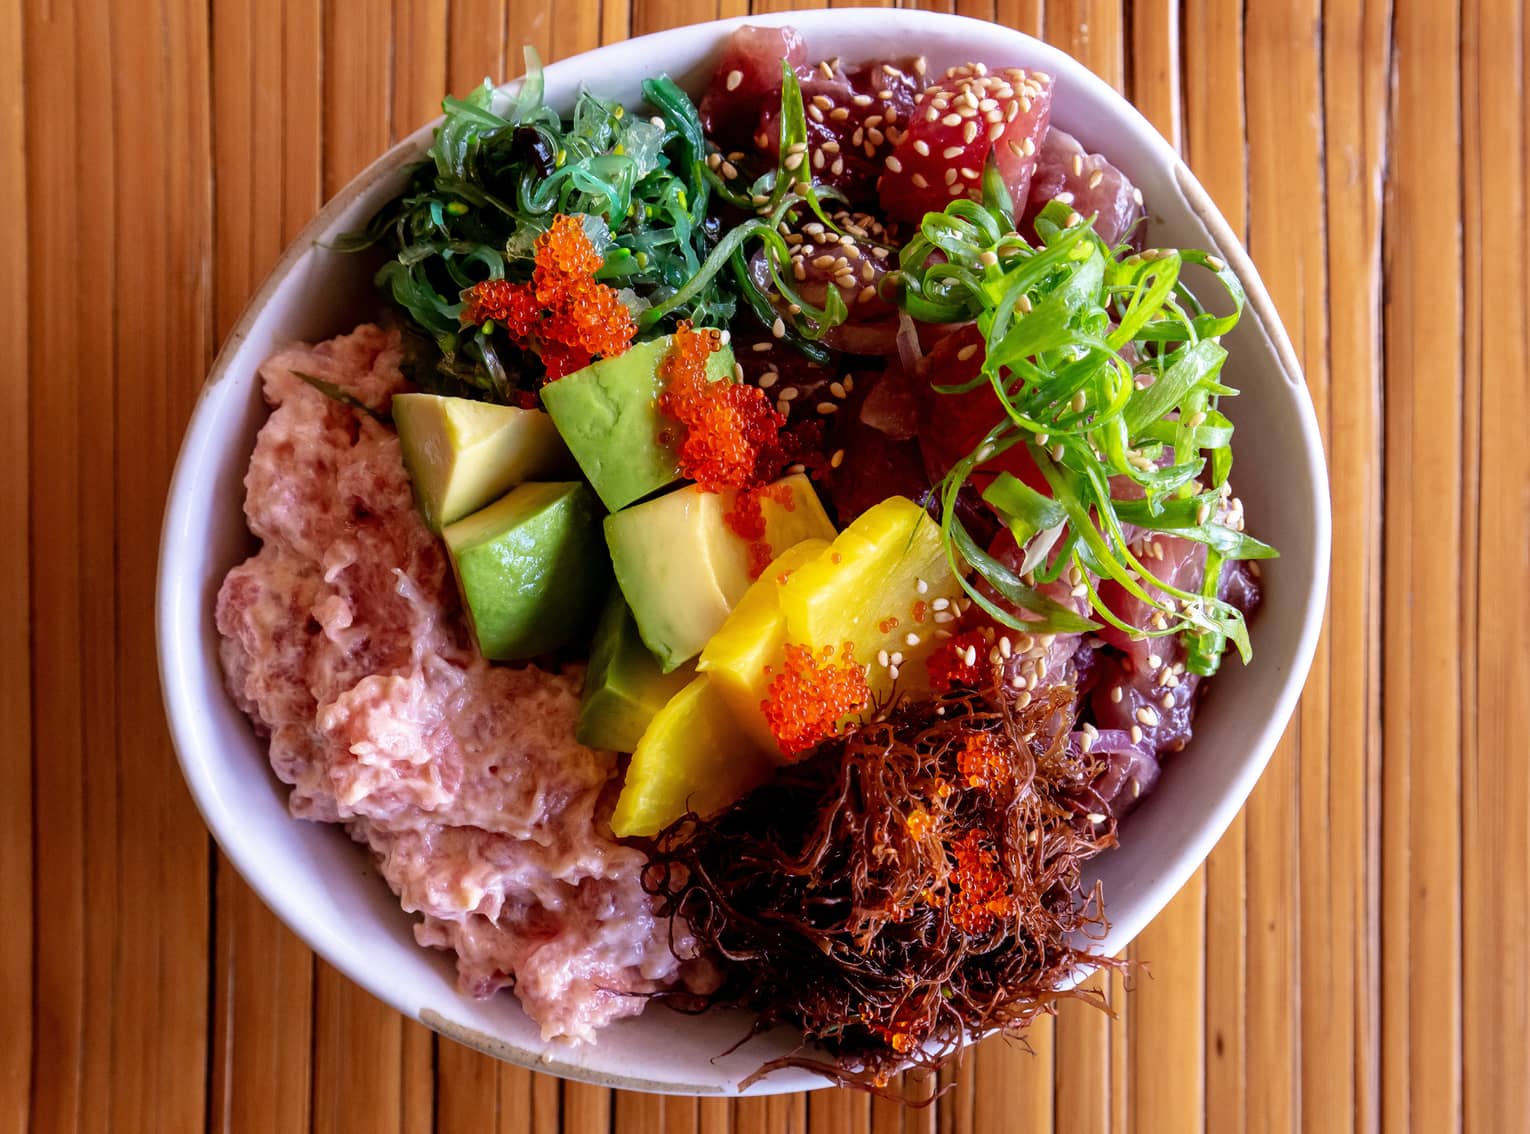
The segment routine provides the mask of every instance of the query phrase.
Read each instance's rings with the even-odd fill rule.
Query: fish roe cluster
[[[969,630],[944,641],[927,657],[926,662],[931,688],[937,692],[947,692],[957,686],[975,686],[980,678],[979,659],[987,657],[988,639],[981,630]]]
[[[535,350],[543,362],[550,382],[588,365],[596,358],[612,358],[626,351],[637,329],[631,313],[616,291],[593,278],[603,262],[577,218],[560,214],[535,243],[533,279],[527,284],[491,279],[464,290],[461,323],[490,331],[497,322],[521,348]]]
[[[910,837],[921,840],[935,828],[935,821],[927,810],[922,807],[916,806],[908,814],[905,819],[905,824]]]
[[[998,920],[1013,917],[1015,902],[1003,874],[997,867],[997,855],[988,845],[984,835],[977,827],[968,831],[950,847],[954,868],[951,876],[956,887],[950,899],[950,916],[953,923],[969,935],[980,935],[989,932]]]
[[[817,653],[803,644],[787,644],[782,668],[772,679],[761,708],[784,757],[793,758],[835,733],[842,719],[867,708],[872,696],[862,667],[855,661],[853,643],[846,642],[838,651],[829,645]]]
[[[659,367],[663,388],[659,401],[660,411],[680,424],[684,431],[678,450],[680,471],[707,492],[736,491],[737,497],[724,517],[731,530],[749,542],[751,579],[759,577],[774,556],[765,538],[764,500],[771,499],[790,511],[794,502],[788,488],[767,483],[786,462],[781,430],[786,421],[757,386],[708,379],[707,365],[711,355],[722,347],[721,333],[713,329],[695,329],[683,322],[677,329],[670,349]]]
[[[749,542],[749,575],[751,579],[759,578],[774,558],[774,549],[765,538],[767,525],[763,504],[770,499],[784,511],[795,511],[796,502],[788,485],[782,484],[767,484],[740,491],[724,518],[730,529]]]
[[[659,371],[665,386],[659,400],[659,410],[684,426],[685,434],[679,447],[680,471],[709,492],[753,488],[774,475],[773,459],[780,448],[780,428],[786,423],[757,386],[708,379],[707,361],[722,345],[720,333],[712,329],[695,329],[681,323]]]
[[[992,792],[1010,786],[1014,770],[1010,752],[994,732],[976,731],[968,734],[963,740],[957,758],[958,769],[965,778],[968,786]]]

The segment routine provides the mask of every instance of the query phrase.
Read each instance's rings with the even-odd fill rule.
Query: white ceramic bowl
[[[265,412],[255,376],[259,362],[287,341],[324,339],[348,329],[378,306],[361,261],[324,248],[327,240],[363,224],[402,184],[401,170],[429,144],[428,126],[390,150],[332,200],[287,250],[225,343],[196,407],[175,469],[163,534],[158,585],[157,625],[164,697],[183,771],[205,820],[230,860],[270,907],[319,954],[379,998],[442,1033],[500,1058],[575,1079],[634,1089],[693,1094],[734,1094],[741,1079],[793,1041],[772,1035],[719,1058],[748,1028],[744,1015],[717,1013],[694,1019],[657,1008],[605,1031],[596,1046],[573,1049],[543,1042],[510,993],[477,1002],[457,994],[451,957],[416,945],[407,916],[362,852],[339,828],[293,820],[260,741],[224,689],[213,617],[214,598],[225,572],[252,550],[241,512],[245,467]],[[1136,110],[1074,60],[1035,39],[988,23],[918,10],[847,10],[783,13],[681,28],[606,47],[547,67],[547,98],[566,109],[581,85],[634,104],[641,79],[663,70],[698,94],[727,33],[739,23],[790,23],[803,30],[812,56],[857,59],[925,53],[934,69],[972,60],[1042,69],[1058,76],[1054,121],[1121,166],[1143,190],[1150,212],[1149,243],[1213,249],[1235,267],[1250,295],[1248,313],[1226,343],[1232,353],[1226,374],[1243,392],[1225,408],[1238,425],[1236,482],[1254,530],[1283,554],[1265,567],[1266,602],[1253,624],[1254,664],[1226,664],[1201,709],[1192,746],[1168,762],[1154,795],[1122,825],[1121,847],[1090,864],[1102,883],[1113,928],[1102,946],[1116,953],[1167,903],[1209,852],[1252,790],[1293,709],[1314,652],[1324,603],[1330,537],[1326,471],[1312,407],[1284,330],[1238,239],[1174,152]],[[754,1086],[757,1093],[822,1086],[817,1076],[783,1071]]]

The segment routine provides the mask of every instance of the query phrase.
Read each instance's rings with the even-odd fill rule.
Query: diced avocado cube
[[[610,824],[617,837],[653,836],[690,811],[706,817],[716,813],[766,780],[775,762],[742,732],[729,708],[707,675],[699,675],[681,689],[654,717],[634,751]]]
[[[761,709],[774,673],[781,669],[786,641],[786,623],[779,604],[779,590],[794,571],[817,558],[831,545],[824,539],[809,539],[798,543],[777,557],[751,586],[701,652],[695,669],[708,675],[742,727],[761,748],[774,752],[779,747]]]
[[[539,410],[530,410],[455,397],[410,392],[392,398],[392,412],[418,507],[430,530],[439,532],[443,527],[473,513],[525,480],[555,478],[573,471],[573,462],[549,415]]]
[[[443,533],[468,615],[482,655],[492,660],[516,660],[544,654],[585,636],[610,581],[609,558],[600,532],[600,506],[586,486],[576,483],[523,483],[493,504],[445,528]]]
[[[620,356],[599,361],[542,387],[542,402],[578,464],[608,510],[614,512],[676,481],[681,476],[675,443],[682,427],[660,412],[657,404],[665,383],[658,370],[670,348],[672,336],[636,343]],[[730,347],[724,346],[709,357],[708,374],[714,381],[731,380],[734,362]]]
[[[885,701],[895,687],[891,668],[878,663],[880,654],[899,655],[897,689],[915,692],[929,688],[925,660],[938,643],[935,604],[942,599],[952,603],[962,595],[961,586],[951,570],[936,522],[918,505],[904,497],[891,497],[862,514],[835,538],[826,552],[794,571],[778,593],[788,641],[818,647],[853,643],[855,659],[868,667],[867,678],[875,702]]]
[[[588,747],[632,753],[654,715],[694,676],[688,665],[666,675],[643,643],[620,588],[613,586],[595,631],[588,666],[576,739]]]
[[[734,532],[725,518],[736,502],[736,492],[708,493],[691,485],[606,517],[605,531],[616,576],[637,623],[642,639],[667,673],[693,657],[714,634],[752,583],[750,543]],[[776,482],[787,491],[762,498],[766,543],[772,556],[808,538],[833,538],[833,527],[807,478],[799,473]]]

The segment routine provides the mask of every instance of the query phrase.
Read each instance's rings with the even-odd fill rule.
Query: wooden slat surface
[[[1335,525],[1329,620],[1301,709],[1252,800],[1203,868],[1131,949],[1139,968],[1105,985],[1114,1017],[1070,1003],[1021,1044],[982,1044],[930,1108],[912,1111],[844,1092],[738,1102],[651,1098],[568,1084],[486,1060],[385,1009],[314,957],[259,902],[211,845],[174,767],[153,674],[152,585],[161,505],[179,436],[212,353],[283,246],[320,203],[389,143],[431,116],[441,93],[516,72],[523,42],[550,58],[686,22],[747,13],[747,0],[80,0],[23,0],[0,8],[0,169],[10,176],[13,247],[0,290],[9,372],[0,396],[0,728],[0,1008],[0,1131],[417,1131],[570,1134],[950,1134],[1333,1130],[1530,1132],[1530,654],[1529,326],[1522,265],[1530,260],[1525,78],[1530,32],[1520,0],[967,0],[930,4],[1046,36],[1124,91],[1184,154],[1250,246],[1303,359],[1330,461]],[[792,8],[790,0],[755,0],[755,11]]]

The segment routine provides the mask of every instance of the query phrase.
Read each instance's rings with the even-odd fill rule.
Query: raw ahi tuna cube
[[[1053,126],[1047,132],[1040,149],[1025,211],[1024,229],[1031,232],[1034,219],[1048,202],[1057,199],[1070,206],[1083,217],[1095,216],[1095,230],[1108,245],[1115,245],[1127,235],[1143,214],[1142,195],[1124,173],[1101,155],[1088,153],[1075,137]]]
[[[801,86],[807,123],[808,154],[814,181],[840,189],[856,204],[873,202],[877,178],[906,128],[925,83],[925,64],[921,58],[874,62],[842,68],[837,60],[820,62],[802,75]],[[779,154],[780,128],[779,100],[763,102],[755,145],[773,160]]]
[[[1040,143],[1048,126],[1054,81],[1051,75],[1014,68],[992,71],[980,63],[956,67],[922,93],[911,121],[886,163],[878,187],[883,210],[893,219],[918,222],[927,212],[942,210],[953,198],[980,199],[982,171],[991,152],[1015,203],[1027,201]]]
[[[729,38],[699,107],[700,117],[707,136],[725,149],[747,148],[757,129],[762,108],[771,104],[778,106],[782,82],[782,59],[787,60],[796,71],[804,68],[807,60],[805,44],[799,32],[789,27],[759,27],[746,25],[737,29]]]

